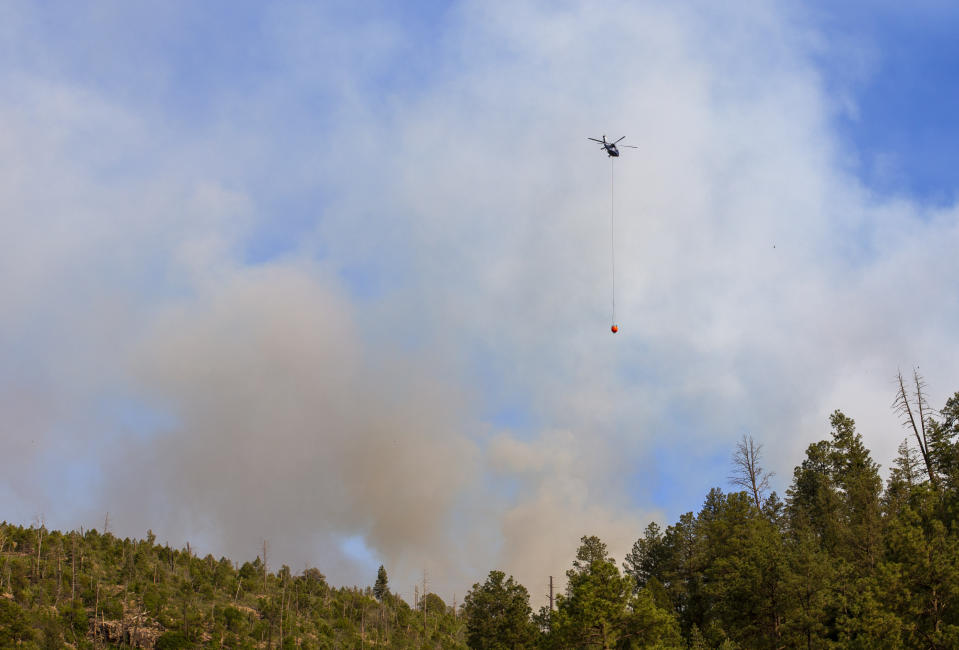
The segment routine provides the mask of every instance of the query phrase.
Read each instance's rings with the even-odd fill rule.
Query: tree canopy
[[[475,583],[464,599],[463,611],[467,622],[466,644],[471,648],[483,650],[508,650],[532,646],[536,637],[536,631],[530,619],[532,611],[529,602],[529,595],[525,587],[515,582],[512,576],[506,577],[502,571],[492,570],[484,584]]]

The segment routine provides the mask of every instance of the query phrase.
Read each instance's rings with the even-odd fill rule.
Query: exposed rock
[[[163,631],[156,623],[139,617],[129,617],[123,620],[100,620],[95,623],[94,627],[96,635],[112,644],[119,644],[137,648],[154,649],[157,640]]]

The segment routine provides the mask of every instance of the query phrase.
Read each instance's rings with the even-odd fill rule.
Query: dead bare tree
[[[72,547],[71,550],[71,563],[72,567],[71,586],[71,601],[75,606],[76,598],[76,567],[77,545],[77,534],[74,530],[71,534]]]
[[[0,594],[3,594],[4,577],[7,567],[7,560],[2,554],[7,541],[7,533],[5,524],[0,524],[0,561],[3,561],[0,565]]]
[[[426,597],[428,593],[428,580],[427,571],[424,566],[423,573],[423,580],[422,603],[423,611],[424,631],[424,635],[426,635],[427,624],[427,620]]]
[[[902,416],[902,425],[912,430],[924,462],[927,475],[933,488],[939,491],[938,480],[933,465],[928,443],[926,427],[929,408],[923,393],[926,385],[916,369],[913,369],[913,377],[914,391],[910,394],[905,387],[905,382],[901,370],[897,375],[897,379],[899,388],[892,406]]]
[[[733,474],[728,477],[729,482],[733,485],[740,487],[751,494],[757,509],[761,509],[765,499],[765,493],[769,488],[769,480],[775,473],[765,471],[760,465],[762,444],[755,442],[751,435],[745,434],[737,444],[732,458],[733,466]]]
[[[97,639],[97,620],[99,609],[99,604],[100,582],[98,575],[96,586],[96,593],[94,613],[94,641],[98,640]]]
[[[41,553],[43,537],[45,530],[45,519],[42,514],[37,517],[36,536],[37,534],[37,553],[35,574],[38,580],[43,578],[41,571]]]
[[[266,591],[267,577],[268,573],[267,562],[268,545],[268,541],[264,539],[262,545],[263,576],[264,592]]]
[[[63,549],[62,537],[57,546],[57,589],[54,600],[55,607],[59,602],[62,590],[62,571]]]

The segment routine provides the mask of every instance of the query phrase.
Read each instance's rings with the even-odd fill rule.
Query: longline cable
[[[615,313],[615,240],[614,217],[614,158],[610,155],[611,171],[611,200],[610,223],[610,233],[611,273],[611,328],[614,334],[619,330],[616,324]]]

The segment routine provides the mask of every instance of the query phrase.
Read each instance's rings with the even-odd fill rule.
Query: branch
[[[938,489],[938,482],[933,468],[925,434],[925,424],[923,420],[926,405],[922,390],[925,385],[918,373],[914,369],[914,379],[916,386],[916,392],[915,397],[920,414],[921,428],[917,426],[908,394],[906,391],[901,371],[896,374],[899,388],[892,407],[903,416],[902,422],[903,426],[909,425],[913,432],[922,455],[929,479],[934,488]]]

